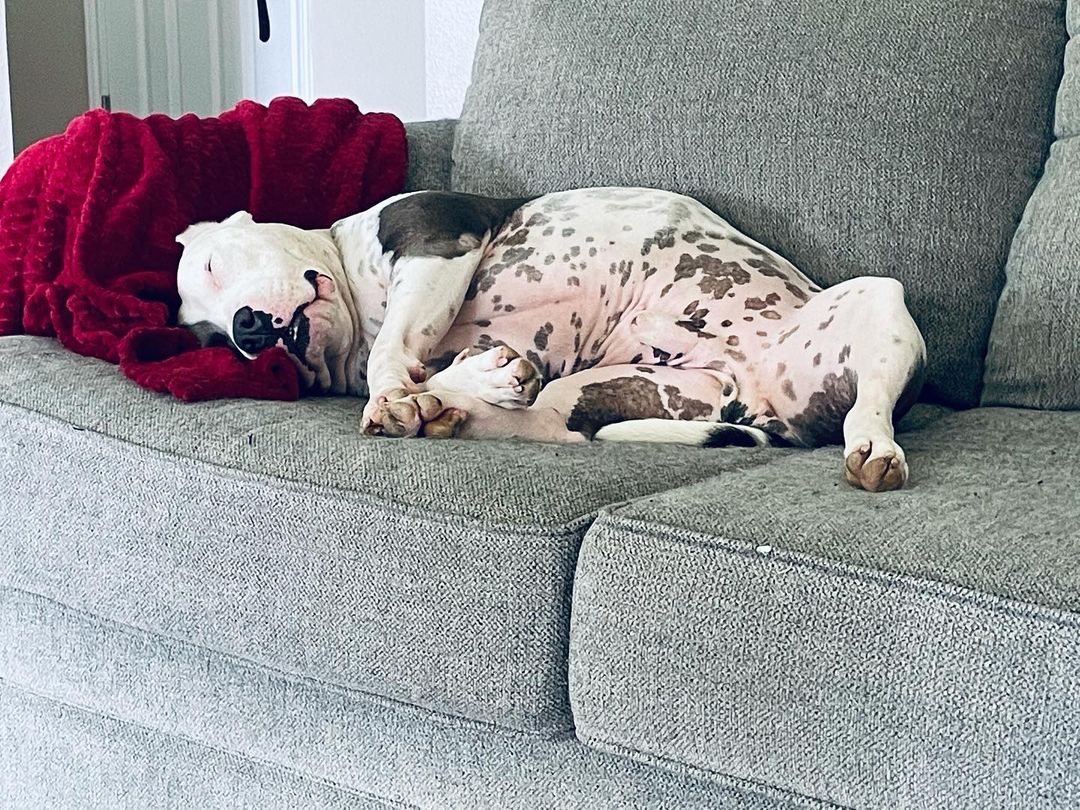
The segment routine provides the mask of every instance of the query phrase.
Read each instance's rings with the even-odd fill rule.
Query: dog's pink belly
[[[436,359],[467,348],[504,343],[533,362],[548,380],[599,365],[640,364],[709,369],[741,380],[743,387],[759,391],[763,401],[773,395],[775,368],[759,386],[757,362],[799,323],[798,312],[818,290],[797,269],[742,235],[710,211],[685,198],[641,189],[600,189],[551,195],[526,205],[493,240],[478,269],[456,321],[434,355]]]

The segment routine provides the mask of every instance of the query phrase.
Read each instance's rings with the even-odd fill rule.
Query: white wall
[[[310,101],[319,97],[342,96],[353,99],[362,110],[393,112],[406,121],[458,116],[469,82],[483,0],[269,0],[271,35],[269,44],[255,41],[252,16],[241,36],[246,50],[245,61],[253,78],[245,85],[245,94],[264,103],[279,95],[298,95]]]
[[[13,137],[8,67],[5,3],[0,3],[0,172],[5,171],[13,159]]]
[[[430,119],[458,117],[471,75],[471,66],[477,40],[479,20],[484,0],[425,0],[426,117]]]
[[[424,0],[308,0],[308,35],[311,65],[311,91],[314,96],[341,96],[353,99],[363,111],[391,111],[405,120],[418,120],[426,115],[425,88]]]

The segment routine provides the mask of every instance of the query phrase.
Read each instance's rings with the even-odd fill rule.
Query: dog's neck
[[[336,258],[339,271],[337,280],[342,286],[339,292],[348,311],[353,332],[352,347],[345,363],[345,368],[349,393],[363,396],[367,394],[366,369],[369,350],[363,327],[363,320],[365,309],[359,293],[358,274],[361,269],[357,266],[350,266],[341,245],[336,238],[334,228],[310,231],[310,233],[325,242],[327,248]]]

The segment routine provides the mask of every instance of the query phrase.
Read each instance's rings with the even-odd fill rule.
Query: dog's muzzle
[[[253,355],[273,346],[280,340],[291,354],[305,360],[310,338],[310,321],[304,313],[304,307],[297,308],[290,323],[281,327],[274,327],[272,315],[246,306],[236,311],[233,318],[233,338],[240,351]]]

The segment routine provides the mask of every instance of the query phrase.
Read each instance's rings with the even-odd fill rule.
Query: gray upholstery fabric
[[[787,794],[733,782],[695,780],[678,767],[660,769],[587,749],[567,734],[552,740],[505,731],[374,698],[313,679],[289,675],[252,662],[107,621],[16,590],[0,589],[0,708],[0,772],[27,769],[10,777],[31,797],[50,790],[42,779],[53,773],[59,782],[51,807],[81,805],[75,798],[93,785],[131,785],[131,805],[224,806],[367,806],[381,796],[388,807],[468,808],[595,808],[601,810],[649,808],[778,810],[809,805]],[[64,756],[70,773],[61,773],[53,762]],[[50,700],[49,705],[22,692],[27,689]],[[189,795],[206,799],[187,803]],[[87,753],[77,752],[83,739]]]
[[[1080,409],[1080,269],[1080,140],[1080,51],[1080,3],[1072,1],[1068,9],[1068,27],[1071,38],[1066,50],[1065,73],[1057,98],[1055,132],[1057,139],[1013,242],[1006,270],[1006,282],[995,318],[986,363],[983,403],[1032,407]]]
[[[952,414],[901,438],[914,469],[910,489],[878,495],[854,491],[836,479],[836,448],[784,457],[760,470],[653,496],[602,515],[585,536],[575,583],[571,649],[571,699],[580,738],[602,748],[627,748],[698,766],[708,772],[748,778],[852,807],[1076,807],[1080,803],[1080,514],[1073,473],[1080,465],[1080,447],[1061,438],[1080,432],[1080,414],[991,409]]]
[[[484,9],[473,77],[454,142],[454,187],[460,190],[513,196],[587,185],[643,185],[673,189],[701,199],[750,235],[779,251],[824,286],[859,275],[888,275],[900,279],[930,348],[927,396],[966,406],[978,401],[984,354],[1008,245],[1044,159],[1064,43],[1063,0],[921,0],[912,3],[871,0],[663,0],[627,3],[622,0],[489,0]]]
[[[287,769],[116,720],[106,716],[40,698],[0,680],[0,807],[22,810],[57,810],[69,808],[110,810],[158,808],[236,808],[241,807],[336,808],[383,810],[408,806],[371,797],[295,773]]]
[[[451,187],[451,177],[452,165],[451,154],[456,120],[450,119],[432,121],[406,123],[408,150],[408,166],[405,191],[436,189],[448,191]]]
[[[533,732],[569,729],[566,672],[571,581],[580,539],[598,507],[715,474],[765,463],[770,452],[655,449],[646,455],[632,447],[378,440],[358,436],[359,400],[312,400],[291,404],[229,400],[192,406],[138,389],[107,364],[72,355],[44,338],[2,338],[0,344],[0,581],[119,621],[266,662],[281,669],[451,713]]]

